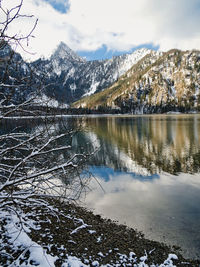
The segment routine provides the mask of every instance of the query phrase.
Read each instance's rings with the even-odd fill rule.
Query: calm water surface
[[[150,116],[104,116],[72,118],[66,118],[62,123],[58,120],[53,125],[52,131],[56,130],[61,132],[71,127],[69,121],[83,125],[84,131],[73,137],[73,152],[90,152],[98,149],[91,159],[89,163],[89,170],[95,175],[96,179],[92,179],[90,186],[92,190],[82,199],[82,203],[105,217],[113,219],[126,224],[143,232],[147,238],[165,242],[172,245],[180,245],[187,257],[200,257],[200,115],[154,115]],[[31,125],[21,121],[16,126],[9,121],[0,128],[0,132],[7,131],[11,128],[20,126],[29,131],[34,130],[33,121]],[[62,139],[62,146],[68,141]],[[68,156],[63,153],[63,158]]]
[[[86,198],[83,200],[86,205],[94,210],[94,212],[126,224],[143,232],[146,237],[173,245],[180,245],[187,257],[200,257],[200,115],[156,115],[152,116],[102,117],[85,118],[83,122],[88,131],[83,133],[74,139],[74,145],[85,151],[99,148],[90,162],[90,169],[94,174],[104,190],[103,191],[96,181],[92,182],[91,187],[93,190],[87,194]]]

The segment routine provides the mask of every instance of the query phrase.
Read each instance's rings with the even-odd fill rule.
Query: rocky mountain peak
[[[69,61],[81,62],[85,62],[85,60],[79,56],[63,42],[61,42],[57,47],[51,57],[51,61],[52,60],[58,59],[57,60],[61,59]]]

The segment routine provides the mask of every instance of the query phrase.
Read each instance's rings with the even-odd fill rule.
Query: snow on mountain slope
[[[106,107],[119,109],[123,112],[128,112],[137,114],[158,112],[179,111],[183,112],[196,111],[200,111],[200,51],[195,50],[189,51],[182,51],[174,49],[165,53],[157,52],[152,52],[144,57],[127,72],[108,88],[102,92],[90,97],[84,98],[80,101],[74,103],[74,107],[81,107],[93,108]]]
[[[97,91],[100,91],[106,88],[104,85],[106,83],[106,79],[111,85],[114,82],[122,75],[127,71],[142,58],[147,54],[148,54],[152,51],[148,49],[139,49],[141,50],[137,50],[130,54],[125,54],[120,56],[114,57],[113,58],[109,60],[102,61],[98,62],[103,65],[100,69],[97,67],[92,74],[93,78],[92,82],[90,83],[90,87],[89,87],[84,95],[85,96],[93,94]],[[102,79],[98,79],[99,72],[99,70],[101,74],[105,76],[106,77]],[[99,90],[97,89],[102,88]]]
[[[65,43],[61,42],[50,58],[50,62],[51,62],[53,69],[51,70],[59,76],[63,70],[64,71],[65,71],[72,68],[74,64],[78,63],[77,64],[85,62],[85,60],[77,55],[74,51],[69,48]]]
[[[13,86],[12,103],[17,103],[27,99],[29,95],[35,92],[39,89],[44,88],[43,93],[47,99],[53,99],[54,103],[59,103],[68,104],[80,100],[73,105],[79,107],[96,108],[104,106],[111,108],[121,109],[122,112],[146,113],[149,112],[187,111],[200,109],[200,51],[196,50],[188,51],[182,51],[174,49],[165,53],[144,49],[137,50],[132,53],[114,57],[108,60],[86,61],[80,57],[64,43],[61,43],[49,59],[40,59],[31,63],[26,63],[19,54],[13,52],[9,46],[5,46],[0,52],[0,77],[3,82],[9,85],[16,85],[16,89]],[[1,90],[7,96],[10,91],[3,86]],[[23,86],[26,90],[18,86],[24,80]],[[30,82],[27,88],[26,81]],[[81,99],[84,96],[88,97]]]
[[[151,51],[151,50],[143,48],[138,50],[137,50],[132,53],[133,54],[128,54],[124,55],[125,60],[121,62],[119,70],[119,76],[123,75],[127,70],[128,70],[141,59],[146,55],[150,53]],[[122,55],[121,57],[123,57]]]
[[[33,63],[39,72],[46,73],[46,84],[53,84],[49,86],[48,92],[50,96],[56,96],[59,102],[62,95],[62,102],[69,103],[79,99],[83,96],[90,95],[103,90],[109,86],[128,70],[143,57],[147,54],[151,52],[151,50],[145,49],[141,49],[129,54],[113,57],[112,59],[106,60],[87,61],[79,56],[65,44],[62,41],[60,44],[52,55],[48,60],[39,60]]]

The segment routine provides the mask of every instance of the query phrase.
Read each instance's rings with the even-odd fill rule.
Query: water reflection
[[[72,148],[67,151],[61,151],[48,160],[53,162],[57,160],[61,163],[66,161],[73,153],[85,152],[89,154],[98,148],[97,152],[91,157],[89,163],[90,169],[104,189],[104,192],[94,179],[90,186],[93,190],[86,195],[85,204],[104,216],[119,220],[120,223],[125,223],[144,232],[147,237],[157,240],[179,245],[186,251],[188,257],[199,256],[200,246],[200,115],[181,115],[177,116],[161,115],[154,116],[130,117],[96,117],[74,118],[48,123],[48,131],[49,135],[58,134],[82,126],[83,131],[78,131],[69,138],[61,138],[56,146],[63,146],[72,143]],[[27,131],[37,131],[47,126],[46,121],[45,124],[31,125],[20,125]],[[70,180],[74,179],[73,173],[69,173]],[[0,129],[1,133],[5,131],[5,126]],[[64,184],[69,182],[63,179]]]
[[[188,173],[196,173],[200,172],[200,115],[166,116],[157,116],[131,117],[106,117],[88,118],[84,120],[85,126],[88,130],[88,134],[84,133],[81,139],[81,144],[87,144],[86,150],[92,147],[100,147],[99,152],[95,156],[91,164],[99,166],[104,165],[120,170],[133,171],[133,166],[140,168],[139,172],[154,173],[159,173],[163,171],[173,174],[177,174],[181,172]]]
[[[100,147],[98,151],[91,160],[90,165],[90,169],[97,178],[98,182],[91,184],[92,189],[85,198],[85,205],[91,208],[96,212],[142,231],[148,238],[181,246],[186,256],[191,257],[200,257],[200,154],[200,115],[181,115],[177,116],[161,115],[157,116],[129,117],[107,117],[85,118],[83,121],[84,125],[87,130],[74,140],[76,146],[81,145],[88,152],[96,147]],[[104,191],[99,187],[98,183],[103,187]]]
[[[198,175],[182,174],[178,176],[163,174],[158,177],[150,177],[153,179],[147,179],[135,176],[122,172],[115,173],[111,170],[106,170],[106,175],[102,168],[96,171],[96,176],[104,190],[103,192],[94,180],[91,186],[92,190],[87,195],[85,201],[86,206],[93,209],[96,213],[101,214],[105,217],[114,219],[131,227],[136,228],[144,233],[146,237],[152,239],[174,245],[180,246],[187,257],[200,257],[200,204],[200,180]],[[100,176],[97,176],[98,171]]]

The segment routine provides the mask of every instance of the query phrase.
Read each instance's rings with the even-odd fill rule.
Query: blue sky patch
[[[92,51],[77,51],[77,54],[82,57],[86,58],[88,61],[95,60],[100,60],[109,59],[113,57],[113,56],[117,56],[128,53],[131,53],[138,49],[142,48],[146,48],[154,50],[158,50],[159,48],[159,46],[156,46],[152,44],[144,44],[139,46],[138,46],[131,49],[132,50],[123,51],[109,50],[106,45],[104,45],[100,48],[98,50]]]
[[[48,3],[55,9],[61,13],[67,13],[67,12],[69,9],[69,4],[67,0],[63,1],[59,0],[61,1],[57,0],[43,0]]]

